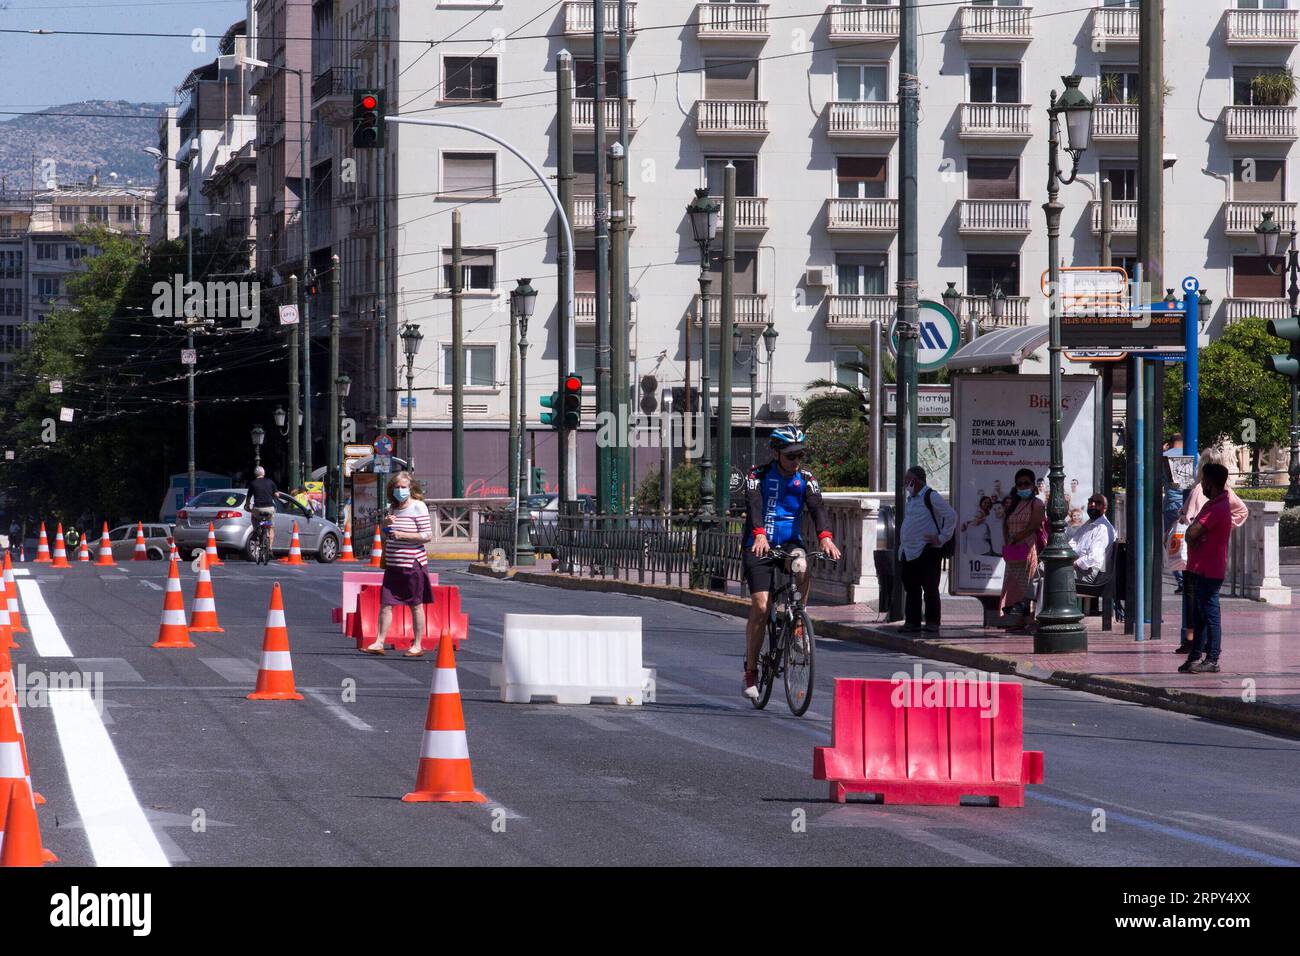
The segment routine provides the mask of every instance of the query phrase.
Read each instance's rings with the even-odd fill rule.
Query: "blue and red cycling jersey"
[[[807,470],[799,469],[789,476],[783,474],[776,461],[751,469],[746,482],[746,527],[744,547],[751,547],[757,534],[763,534],[772,546],[802,543],[801,530],[804,508],[811,514],[819,541],[832,536],[819,484]]]

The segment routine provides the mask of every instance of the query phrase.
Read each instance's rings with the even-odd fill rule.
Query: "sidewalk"
[[[1046,655],[1033,653],[1033,637],[980,627],[982,609],[973,598],[944,598],[944,625],[938,634],[900,634],[898,623],[884,623],[876,609],[865,605],[815,605],[810,608],[818,636],[858,642],[971,668],[1007,674],[1300,738],[1300,607],[1276,607],[1242,599],[1224,598],[1222,670],[1219,674],[1178,674],[1177,667],[1186,659],[1172,651],[1177,646],[1180,598],[1166,595],[1162,641],[1136,643],[1117,620],[1111,633],[1102,633],[1100,617],[1084,618],[1090,633],[1087,653]],[[743,616],[749,603],[739,596],[689,590],[671,586],[592,578],[575,578],[539,568],[511,573],[521,581],[582,590],[616,591],[656,597]],[[483,565],[470,565],[471,572],[491,574]]]

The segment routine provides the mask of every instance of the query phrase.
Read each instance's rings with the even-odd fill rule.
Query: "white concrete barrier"
[[[500,687],[502,702],[528,703],[540,697],[564,704],[587,704],[597,700],[611,700],[620,705],[638,705],[655,700],[655,670],[642,667],[642,629],[640,617],[506,614],[501,664],[493,668],[492,685]]]

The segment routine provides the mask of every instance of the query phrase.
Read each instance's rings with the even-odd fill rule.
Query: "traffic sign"
[[[196,349],[183,349],[181,352],[181,363],[185,365],[196,365]]]
[[[1124,269],[1116,267],[1062,267],[1059,271],[1058,290],[1062,316],[1083,316],[1128,314],[1128,295],[1129,291],[1128,276]],[[1050,297],[1052,293],[1050,285],[1050,270],[1044,270],[1040,280],[1040,286],[1044,295]]]
[[[922,417],[937,417],[944,418],[951,415],[951,385],[919,385],[917,392],[918,415]],[[884,414],[887,418],[897,415],[897,386],[887,383],[884,387],[885,406]]]
[[[372,447],[375,455],[391,455],[394,449],[394,443],[391,437],[386,434],[382,434],[374,442]]]
[[[405,408],[409,407],[414,408],[418,405],[418,396],[399,396],[399,408]]]
[[[372,464],[372,472],[376,474],[390,474],[392,471],[392,459],[390,455],[384,454],[377,454],[373,457]]]
[[[297,325],[299,322],[299,316],[297,304],[288,304],[279,306],[279,320],[281,325]]]
[[[920,300],[918,307],[919,338],[917,356],[917,369],[921,372],[933,371],[945,367],[948,360],[961,346],[961,332],[960,325],[955,315],[941,303],[930,300]],[[888,342],[891,353],[897,358],[897,316],[890,324]]]
[[[345,457],[363,458],[368,457],[374,452],[371,445],[359,444],[345,444],[344,449],[344,453]]]
[[[63,384],[61,379],[52,379],[49,383],[49,390],[50,394],[60,394],[63,390]]]

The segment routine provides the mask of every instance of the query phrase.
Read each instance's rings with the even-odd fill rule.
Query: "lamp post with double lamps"
[[[1289,481],[1284,501],[1286,508],[1300,507],[1300,386],[1300,283],[1300,259],[1296,247],[1296,231],[1293,225],[1290,235],[1290,243],[1283,269],[1275,269],[1271,261],[1276,257],[1281,230],[1280,224],[1274,221],[1274,211],[1263,211],[1261,221],[1255,228],[1260,255],[1264,257],[1271,274],[1287,276],[1288,317],[1281,319],[1272,319],[1267,322],[1267,330],[1270,335],[1285,339],[1290,343],[1289,354],[1269,356],[1266,360],[1268,370],[1288,377],[1290,396],[1289,460],[1288,465]]]
[[[694,200],[686,207],[694,239],[700,247],[701,261],[699,280],[701,307],[701,384],[700,415],[703,425],[705,441],[700,463],[701,481],[701,513],[706,516],[714,515],[714,499],[712,474],[710,386],[710,311],[709,292],[712,280],[709,265],[710,247],[717,235],[721,205],[709,196],[708,188],[696,188]],[[720,427],[729,427],[729,423],[720,423]]]
[[[527,501],[528,478],[524,464],[523,450],[527,431],[526,398],[527,393],[526,360],[528,346],[527,333],[529,322],[535,311],[538,292],[531,284],[530,278],[520,278],[510,297],[511,318],[518,331],[519,371],[519,388],[518,403],[519,433],[516,445],[516,461],[510,463],[517,476],[514,502],[516,522],[514,565],[535,565],[535,554],[529,535],[529,521],[527,509],[521,506],[521,501]]]
[[[250,439],[253,446],[255,467],[259,467],[261,463],[260,454],[260,449],[265,439],[265,432],[261,424],[253,426],[250,432]]]
[[[1050,400],[1049,539],[1041,558],[1045,566],[1044,603],[1038,615],[1034,643],[1035,653],[1063,653],[1087,650],[1087,634],[1076,594],[1075,556],[1065,536],[1066,513],[1061,423],[1062,411],[1062,349],[1059,286],[1060,282],[1059,239],[1063,207],[1059,200],[1059,187],[1076,181],[1081,156],[1089,144],[1094,102],[1079,89],[1081,76],[1073,75],[1062,78],[1066,90],[1059,96],[1052,90],[1049,108],[1048,202],[1044,205],[1048,229],[1049,299]],[[1060,120],[1064,116],[1067,139],[1065,147],[1072,160],[1069,175],[1063,175],[1059,166]]]
[[[759,365],[766,365],[770,367],[778,333],[770,320],[763,332],[751,330],[748,340],[748,358],[750,383],[749,394],[750,407],[749,468],[757,466],[756,455],[756,417],[757,377]],[[736,325],[733,329],[733,338],[735,353],[740,354],[744,341],[740,327]],[[758,350],[758,341],[761,336],[767,355],[766,361],[760,360]]]
[[[413,393],[414,371],[413,365],[423,339],[423,334],[415,324],[408,322],[400,334],[406,358],[407,393],[406,398],[406,447],[407,467],[413,476],[416,468],[413,447]]]

